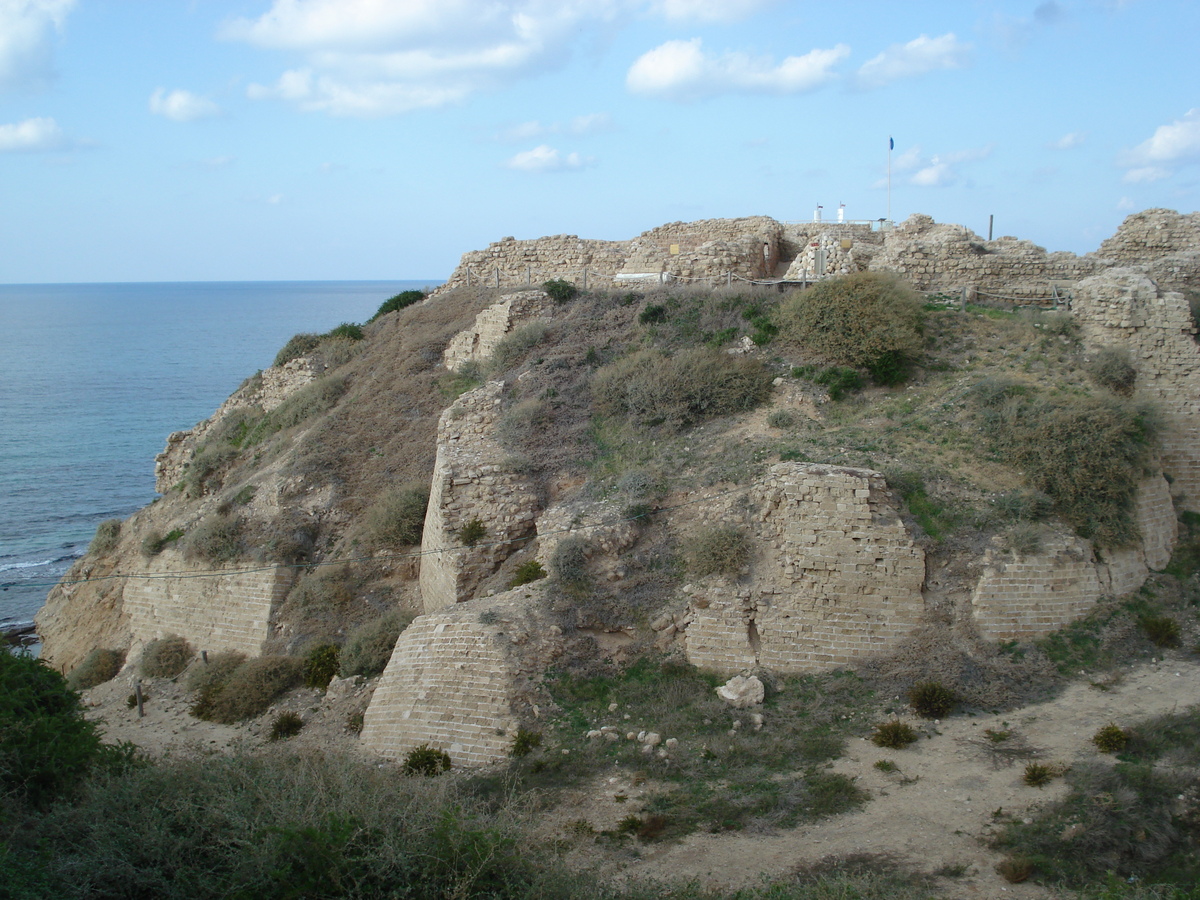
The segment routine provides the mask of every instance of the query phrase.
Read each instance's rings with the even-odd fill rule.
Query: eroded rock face
[[[1173,210],[1150,209],[1128,216],[1115,234],[1100,245],[1097,255],[1115,262],[1120,266],[1137,267],[1155,281],[1161,291],[1182,291],[1200,286],[1200,212],[1183,215]]]
[[[462,395],[439,419],[436,458],[422,540],[420,583],[423,607],[428,613],[472,598],[481,582],[495,571],[503,561],[520,547],[520,541],[533,533],[538,509],[537,494],[529,479],[511,470],[510,456],[495,439],[494,431],[501,414],[503,383],[492,382]],[[463,529],[476,521],[486,530],[471,547],[463,544]]]
[[[540,712],[533,700],[536,681],[562,651],[561,629],[539,615],[533,592],[519,588],[493,597],[469,602],[418,617],[402,634],[377,687],[364,717],[362,743],[365,748],[386,757],[401,759],[411,750],[424,744],[446,751],[455,766],[478,766],[508,757],[519,722],[535,720]]]
[[[735,585],[712,585],[692,598],[692,620],[686,632],[686,653],[692,664],[722,672],[734,672],[759,666],[780,672],[818,671],[833,668],[881,651],[910,632],[923,616],[924,553],[909,536],[882,475],[870,470],[781,462],[751,492],[747,527],[754,533],[758,550],[748,577]]]
[[[555,302],[542,290],[528,290],[505,295],[502,300],[479,313],[472,328],[461,332],[452,339],[443,355],[444,365],[452,371],[459,371],[470,362],[482,362],[492,354],[502,339],[520,325],[552,313]]]

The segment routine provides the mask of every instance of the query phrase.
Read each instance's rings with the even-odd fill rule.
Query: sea
[[[278,349],[295,333],[327,331],[343,322],[366,322],[382,302],[400,291],[437,286],[441,280],[387,281],[131,283],[0,285],[0,629],[8,630],[30,624],[52,586],[85,551],[100,521],[125,517],[155,499],[154,462],[169,433],[189,428],[211,415],[245,378],[270,365]]]

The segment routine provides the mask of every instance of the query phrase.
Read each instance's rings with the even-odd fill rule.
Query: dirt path
[[[1069,764],[1099,756],[1089,739],[1110,720],[1124,726],[1153,715],[1200,704],[1200,664],[1182,657],[1135,668],[1106,690],[1077,682],[1054,700],[998,716],[956,717],[935,725],[936,733],[901,751],[884,750],[861,738],[833,768],[856,779],[873,798],[859,811],[796,830],[771,834],[696,834],[676,844],[649,847],[640,860],[630,863],[625,873],[631,877],[696,878],[712,886],[736,886],[754,882],[760,874],[777,875],[827,856],[866,852],[887,853],[928,871],[955,869],[965,873],[954,880],[953,896],[980,898],[1044,898],[1052,895],[1034,884],[1010,885],[993,870],[1002,857],[986,847],[996,828],[994,812],[1024,818],[1035,804],[1063,797],[1067,788],[1060,778],[1042,790],[1023,784],[1024,757],[1006,764],[992,748],[1026,745],[1041,761]],[[1012,734],[1008,741],[993,743],[984,733],[987,728]],[[889,774],[874,767],[878,760],[891,760],[899,769]]]

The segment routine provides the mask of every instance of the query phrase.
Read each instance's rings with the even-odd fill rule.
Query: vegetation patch
[[[870,737],[871,742],[881,747],[892,749],[902,749],[917,740],[917,733],[911,726],[897,719],[893,719],[876,725],[874,733]]]
[[[183,530],[177,528],[171,530],[165,535],[157,531],[151,531],[144,539],[141,545],[141,552],[144,557],[151,558],[162,552],[167,546],[180,540],[185,534]]]
[[[67,682],[72,689],[78,691],[88,689],[111,680],[118,674],[125,660],[125,651],[116,649],[94,648],[67,677]]]
[[[196,653],[186,639],[178,635],[169,635],[165,637],[148,642],[143,650],[140,665],[142,676],[160,678],[174,678],[182,674]]]
[[[340,677],[360,676],[369,678],[381,674],[389,661],[399,636],[408,623],[396,612],[390,612],[379,618],[360,625],[349,632],[340,653]]]
[[[273,742],[287,739],[296,735],[303,729],[304,722],[301,716],[291,711],[285,711],[276,715],[272,721],[268,740]]]
[[[460,543],[464,546],[469,547],[473,547],[487,536],[488,531],[486,526],[479,518],[474,518],[460,526],[457,535]]]
[[[551,299],[558,303],[564,303],[569,301],[579,294],[579,290],[576,285],[568,281],[561,279],[555,279],[543,283],[542,288]]]
[[[450,770],[451,766],[451,759],[445,751],[424,744],[410,750],[406,755],[401,769],[406,775],[435,776]]]
[[[199,718],[224,724],[230,724],[262,714],[277,697],[300,683],[303,677],[304,661],[296,658],[280,656],[264,656],[247,660],[235,669],[223,684],[202,689],[200,698],[192,709],[192,714]]]
[[[426,292],[421,290],[408,290],[399,293],[384,301],[373,316],[368,321],[369,323],[375,321],[384,315],[403,309],[416,303],[422,302],[426,296]]]
[[[93,555],[106,556],[115,550],[119,543],[122,523],[120,519],[112,518],[102,521],[98,526],[96,532],[88,548],[88,553]]]
[[[940,682],[932,681],[916,683],[908,692],[907,696],[910,706],[919,716],[929,719],[938,719],[945,718],[953,709],[957,702],[957,697],[954,691]]]
[[[338,674],[340,666],[340,651],[337,645],[331,644],[321,644],[314,647],[307,652],[304,659],[304,682],[307,687],[323,689],[327,688],[332,678]]]
[[[516,570],[513,577],[508,586],[510,589],[528,584],[546,577],[548,573],[546,571],[538,560],[534,559],[521,564]]]
[[[751,559],[752,547],[750,537],[744,529],[731,525],[714,525],[700,529],[689,536],[683,546],[689,572],[698,577],[714,575],[736,577]]]
[[[188,533],[183,545],[184,558],[215,564],[227,563],[237,559],[243,555],[243,524],[238,517],[226,514],[213,513],[203,519]]]
[[[390,490],[365,512],[363,518],[366,540],[376,547],[417,545],[421,542],[429,495],[428,486],[412,484],[403,488]]]

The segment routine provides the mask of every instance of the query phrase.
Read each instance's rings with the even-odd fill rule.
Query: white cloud
[[[286,71],[275,86],[252,85],[247,94],[254,99],[281,99],[305,108],[339,115],[380,116],[455,103],[478,91],[499,87],[518,78],[558,67],[582,32],[628,13],[635,6],[633,0],[459,0],[275,0],[269,11],[255,19],[238,18],[227,22],[220,32],[224,38],[303,54],[305,65]]]
[[[1082,132],[1071,132],[1054,141],[1050,142],[1047,146],[1052,149],[1061,150],[1066,150],[1073,149],[1083,144],[1086,140],[1087,135]]]
[[[62,29],[68,14],[74,5],[74,0],[0,0],[0,89],[42,86],[53,77],[53,34]]]
[[[919,146],[911,147],[893,161],[893,171],[902,174],[907,173],[907,184],[920,187],[940,187],[955,183],[961,178],[960,168],[964,164],[984,159],[990,156],[993,150],[993,145],[926,157]],[[877,188],[886,186],[886,178],[874,184]]]
[[[1159,126],[1151,137],[1122,155],[1120,163],[1128,168],[1123,180],[1134,183],[1155,181],[1170,177],[1178,167],[1200,161],[1200,108],[1192,108],[1183,117],[1169,124]]]
[[[1124,212],[1129,212],[1137,209],[1137,204],[1130,196],[1122,196],[1116,205],[1116,210]]]
[[[860,87],[869,88],[880,87],[900,79],[917,76],[936,70],[963,68],[969,61],[971,45],[960,42],[952,32],[935,38],[923,34],[905,44],[893,44],[882,53],[863,64],[858,71],[856,81]]]
[[[773,4],[777,0],[655,0],[651,5],[651,9],[669,20],[677,22],[695,21],[704,22],[729,22],[746,18],[763,8]]]
[[[563,155],[556,149],[544,144],[530,150],[519,153],[508,160],[505,165],[514,170],[536,173],[546,173],[579,170],[594,164],[594,160],[586,158],[575,152]]]
[[[16,124],[0,125],[0,152],[23,151],[27,152],[46,151],[66,148],[70,144],[60,127],[53,118],[32,118]]]
[[[777,65],[772,59],[729,51],[719,56],[705,55],[700,37],[690,40],[675,40],[667,42],[641,56],[628,70],[626,84],[632,92],[677,100],[688,100],[728,92],[797,93],[816,89],[834,78],[833,66],[850,54],[850,48],[842,43],[830,49],[815,49],[803,56],[790,56]]]
[[[199,119],[219,115],[221,111],[218,105],[211,100],[181,89],[174,90],[169,92],[162,88],[157,88],[150,97],[149,108],[152,113],[163,116],[177,122],[190,122]]]

